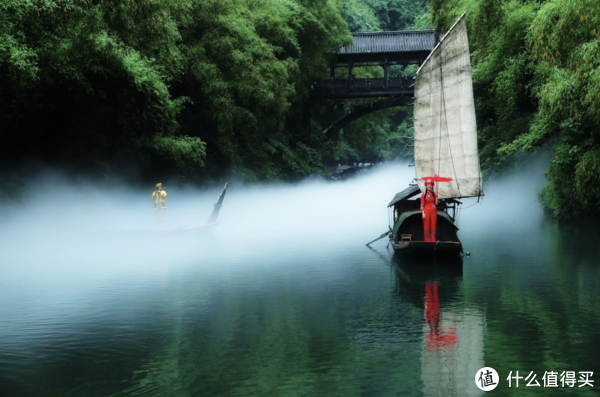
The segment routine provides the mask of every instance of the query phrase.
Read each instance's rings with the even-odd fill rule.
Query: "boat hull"
[[[462,243],[459,241],[438,241],[434,242],[416,241],[391,241],[391,244],[395,252],[421,258],[454,258],[460,256],[462,252]]]
[[[458,257],[462,252],[462,244],[457,235],[458,229],[449,215],[443,211],[438,211],[436,231],[436,236],[439,240],[434,242],[424,241],[422,213],[420,210],[402,211],[395,224],[391,236],[390,241],[395,252],[419,258],[451,258]],[[418,201],[413,205],[418,206]]]

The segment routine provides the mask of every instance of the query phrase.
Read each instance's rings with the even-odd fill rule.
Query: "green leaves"
[[[593,150],[585,153],[575,167],[575,187],[578,201],[585,207],[597,206],[600,201],[600,150]]]
[[[368,2],[357,0],[352,0],[344,2],[343,12],[344,18],[348,24],[348,28],[353,32],[367,32],[382,31],[380,19],[378,19],[372,6]]]
[[[342,14],[351,32],[356,32],[392,31],[417,29],[430,29],[430,23],[429,2],[422,0],[347,0],[343,2]],[[427,18],[422,18],[417,27],[413,27],[416,18],[427,14]]]
[[[308,94],[309,79],[322,74],[328,65],[329,56],[350,39],[345,24],[337,12],[337,3],[333,1],[266,0],[259,2],[243,0],[226,0],[221,2],[195,1],[191,17],[181,30],[184,43],[182,49],[187,61],[181,84],[176,84],[176,90],[191,98],[192,104],[186,107],[181,121],[183,133],[198,136],[209,144],[209,160],[218,161],[236,170],[252,169],[244,173],[248,178],[285,179],[296,178],[314,170],[314,165],[301,164],[305,151],[293,137],[289,127],[298,123],[302,113],[301,104]],[[200,121],[205,128],[199,130],[193,127]]]
[[[598,128],[600,124],[600,76],[598,70],[600,65],[599,30],[600,18],[597,12],[597,2],[592,1],[554,0],[546,3],[542,6],[531,26],[529,37],[536,69],[537,82],[536,93],[539,99],[539,117],[545,120],[544,136],[559,136],[562,142],[558,145],[547,176],[550,183],[545,193],[553,198],[549,207],[558,215],[582,214],[587,207],[597,212],[595,202],[599,194],[593,184],[597,182],[598,139]],[[563,191],[563,185],[575,175],[577,200],[573,201],[570,195],[557,193]]]
[[[337,2],[324,0],[307,1],[189,0],[106,0],[99,2],[68,0],[57,2],[42,0],[0,0],[0,104],[0,130],[3,138],[23,138],[6,151],[18,155],[30,154],[53,162],[57,152],[74,163],[96,156],[103,160],[134,149],[153,158],[165,157],[172,168],[181,170],[203,165],[206,154],[204,144],[210,142],[212,160],[226,167],[260,167],[262,158],[274,156],[280,159],[272,164],[279,177],[309,172],[316,163],[310,148],[292,144],[284,127],[292,102],[304,97],[306,81],[324,68],[331,53],[349,40],[345,24],[339,15]],[[312,158],[301,166],[303,156]]]
[[[489,0],[456,0],[448,3],[436,0],[432,2],[435,25],[444,31],[463,11],[467,12],[480,143],[482,166],[486,172],[497,171],[507,164],[506,160],[520,150],[533,150],[547,142],[555,144],[555,152],[546,175],[548,183],[542,192],[542,203],[557,216],[565,217],[596,209],[588,197],[597,197],[588,187],[593,181],[600,141],[600,17],[597,0],[548,0],[543,2],[514,0],[493,1]],[[577,173],[576,186],[572,182]],[[573,198],[576,188],[577,198]]]
[[[172,161],[176,168],[183,170],[195,170],[204,165],[205,151],[207,145],[198,138],[186,136],[180,136],[178,137],[153,137],[144,141],[152,150],[157,158],[167,160],[166,162]]]
[[[351,42],[348,26],[342,17],[342,2],[337,0],[96,0],[0,0],[0,135],[12,145],[5,147],[5,155],[29,156],[87,171],[100,163],[103,167],[125,157],[140,163],[145,177],[168,167],[185,174],[205,165],[210,179],[235,169],[251,178],[292,180],[323,168],[323,157],[336,154],[336,143],[324,143],[321,129],[305,130],[304,105],[312,79],[327,73],[331,59],[341,46]],[[418,14],[425,15],[426,1],[370,1],[345,3],[346,11],[356,12],[357,20],[375,29],[404,29]],[[389,137],[388,110],[384,118],[370,117],[357,124],[368,128],[367,138],[362,140],[357,128],[347,128],[344,138],[354,147],[348,150],[367,153]],[[364,70],[364,75],[375,75],[373,70]]]

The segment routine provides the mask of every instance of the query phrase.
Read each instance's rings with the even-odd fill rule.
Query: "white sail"
[[[424,190],[422,177],[436,175],[450,177],[454,181],[438,183],[437,187],[440,198],[453,198],[483,196],[482,179],[479,162],[476,121],[469,49],[465,19],[463,14],[436,47],[418,71],[415,80],[415,96],[414,119],[416,175],[419,181],[419,186]]]

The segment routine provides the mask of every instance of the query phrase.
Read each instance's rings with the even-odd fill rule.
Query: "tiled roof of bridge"
[[[382,32],[358,33],[352,33],[354,41],[353,45],[341,48],[338,54],[358,54],[375,53],[400,52],[431,51],[434,47],[434,30],[421,30],[419,31],[404,31]]]

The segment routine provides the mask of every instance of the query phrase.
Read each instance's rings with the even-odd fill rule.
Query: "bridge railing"
[[[413,78],[399,77],[387,78],[389,79],[381,78],[355,79],[347,79],[315,80],[311,86],[311,94],[315,95],[330,96],[359,95],[363,94],[384,95],[388,94],[390,95],[412,91]]]

